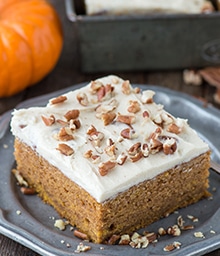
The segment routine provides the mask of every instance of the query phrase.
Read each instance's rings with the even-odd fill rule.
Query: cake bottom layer
[[[208,189],[209,164],[210,152],[205,153],[197,157],[186,163],[181,164],[170,169],[150,180],[145,181],[132,187],[128,190],[119,194],[114,198],[108,200],[103,203],[99,203],[82,188],[70,180],[60,171],[49,163],[28,146],[15,138],[15,157],[17,164],[17,168],[21,174],[27,181],[30,186],[35,188],[41,198],[47,203],[53,206],[62,217],[67,219],[74,226],[84,233],[88,235],[89,239],[96,243],[102,243],[109,239],[113,234],[123,234],[130,233],[140,228],[142,228],[154,222],[179,208],[185,207],[196,202],[202,198],[208,196],[207,187]]]

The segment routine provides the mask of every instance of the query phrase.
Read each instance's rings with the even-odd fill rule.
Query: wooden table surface
[[[0,98],[0,115],[6,111],[15,107],[19,103],[24,100],[68,87],[72,85],[87,81],[109,74],[110,73],[84,74],[80,71],[79,54],[78,55],[77,39],[75,35],[75,29],[74,24],[69,21],[68,20],[65,14],[65,10],[63,1],[55,0],[49,0],[54,6],[59,14],[63,25],[64,35],[64,45],[61,57],[54,70],[45,78],[41,82],[10,98]],[[213,100],[213,95],[216,89],[205,82],[199,86],[185,84],[183,80],[183,70],[173,70],[171,71],[161,71],[119,72],[114,72],[114,74],[118,75],[125,79],[129,79],[133,83],[159,85],[168,88],[186,93],[202,99],[218,108],[220,108]],[[14,241],[0,234],[0,256],[37,256],[38,254]],[[207,254],[205,254],[211,256],[220,256],[220,249]]]

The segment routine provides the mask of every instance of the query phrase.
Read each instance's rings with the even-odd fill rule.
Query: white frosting
[[[211,2],[204,0],[165,0],[167,1],[161,0],[134,0],[130,1],[120,0],[113,0],[109,1],[99,0],[85,0],[86,11],[88,15],[93,15],[98,13],[117,14],[130,14],[161,13],[185,13],[189,14],[196,13],[201,13],[206,5],[211,10]]]
[[[145,180],[153,178],[159,174],[177,165],[187,161],[209,150],[208,145],[201,140],[194,130],[189,127],[186,120],[181,119],[168,116],[162,105],[154,103],[141,103],[149,97],[151,98],[152,92],[148,91],[141,93],[133,93],[134,89],[130,94],[126,95],[122,92],[122,88],[123,80],[114,76],[110,76],[99,79],[104,85],[111,84],[114,89],[110,97],[98,102],[97,95],[91,93],[90,84],[78,90],[72,91],[66,94],[67,100],[58,104],[54,104],[48,103],[47,107],[34,107],[27,109],[14,110],[11,125],[12,133],[20,140],[28,145],[51,164],[59,169],[63,174],[83,188],[95,198],[98,202],[102,202],[133,186]],[[169,145],[174,140],[177,145],[176,151],[172,154],[167,155],[162,151],[142,158],[136,162],[132,162],[128,157],[122,166],[118,164],[104,176],[100,176],[99,167],[100,163],[95,163],[89,158],[85,158],[84,153],[91,149],[94,155],[99,155],[102,163],[110,160],[115,162],[117,157],[123,152],[127,154],[128,149],[137,142],[146,143],[154,131],[159,127],[155,122],[161,122],[161,117],[167,121],[163,121],[163,129],[161,135],[164,139],[168,136],[172,138],[163,143]],[[131,125],[135,133],[132,139],[125,139],[121,140],[120,134],[122,130],[130,126],[116,121],[104,126],[101,118],[97,118],[97,106],[104,105],[108,107],[112,104],[113,99],[117,101],[117,108],[113,110],[117,114],[135,116],[135,121]],[[57,140],[57,135],[62,125],[56,121],[52,126],[46,126],[41,117],[42,116],[49,117],[52,113],[57,121],[59,119],[66,121],[64,117],[67,110],[77,109],[80,111],[79,118],[81,124],[80,128],[72,132],[74,136],[74,140],[64,141]],[[87,132],[91,125],[104,134],[104,139],[101,141],[100,146],[95,149],[88,137]],[[70,146],[74,151],[73,155],[67,156],[61,153],[57,148],[60,143],[64,143]],[[116,156],[112,157],[105,152],[110,137],[115,144],[116,148]],[[77,99],[78,92],[87,94],[89,104],[86,106],[82,106]],[[141,110],[134,114],[127,111],[131,100],[137,102]],[[181,133],[177,134],[166,131],[171,120],[181,129]],[[146,109],[150,116],[143,118],[143,113]]]

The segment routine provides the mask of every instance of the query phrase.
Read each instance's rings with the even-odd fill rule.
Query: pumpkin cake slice
[[[47,106],[16,110],[14,111],[11,123],[11,130],[15,137],[15,157],[17,164],[17,169],[28,182],[31,187],[35,188],[41,198],[56,209],[58,213],[85,234],[95,243],[102,243],[109,239],[112,235],[129,233],[146,226],[177,209],[196,202],[207,195],[210,155],[210,151],[208,145],[202,141],[194,130],[190,128],[186,119],[176,118],[164,110],[163,105],[155,103],[153,99],[154,92],[150,90],[142,91],[138,88],[133,88],[129,82],[115,76],[109,76],[93,81],[83,88],[70,92],[50,100]]]

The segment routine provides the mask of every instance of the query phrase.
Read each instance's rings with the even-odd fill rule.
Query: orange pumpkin
[[[59,58],[62,49],[63,41],[63,37],[61,25],[59,18],[53,7],[45,0],[0,0],[0,97],[10,96],[21,91],[29,86],[37,83],[53,69]]]

